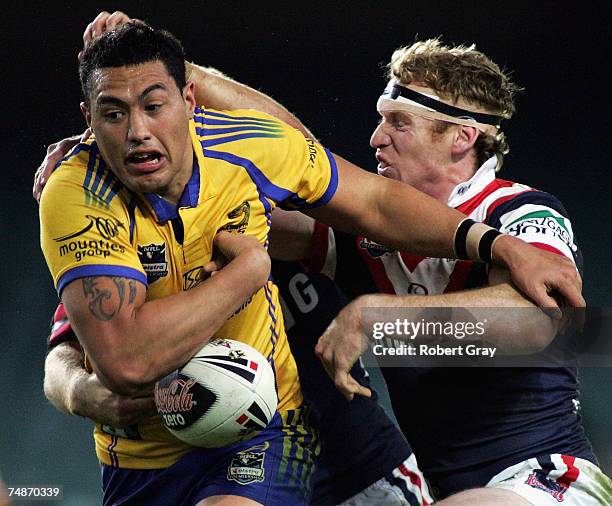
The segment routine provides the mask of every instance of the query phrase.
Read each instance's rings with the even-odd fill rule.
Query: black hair
[[[185,87],[185,56],[184,49],[180,41],[173,35],[165,30],[155,29],[142,22],[136,23],[132,22],[122,25],[114,31],[106,33],[93,41],[84,51],[79,66],[79,77],[85,102],[89,103],[91,88],[90,78],[92,73],[97,69],[114,67],[131,66],[158,60],[162,62],[180,90]]]

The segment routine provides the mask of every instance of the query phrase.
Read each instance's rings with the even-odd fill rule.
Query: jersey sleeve
[[[576,244],[573,229],[567,212],[559,200],[551,194],[535,190],[525,192],[498,205],[488,216],[486,223],[498,229],[502,232],[519,238],[539,248],[565,256],[573,261],[582,272],[582,258],[580,250]]]
[[[222,159],[245,168],[263,195],[284,209],[305,209],[324,205],[333,197],[338,185],[337,166],[333,154],[319,143],[272,116],[252,110],[219,111],[197,108],[195,116],[196,133],[207,157]]]
[[[146,277],[130,238],[130,220],[127,207],[118,194],[122,186],[100,157],[94,144],[81,144],[66,157],[50,178],[43,192],[40,205],[41,247],[58,293],[70,282],[79,278],[91,276],[117,276],[135,279],[146,284]]]

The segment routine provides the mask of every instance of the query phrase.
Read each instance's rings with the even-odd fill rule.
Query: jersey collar
[[[216,186],[212,177],[207,169],[202,147],[196,135],[195,124],[194,120],[192,119],[189,126],[194,155],[192,174],[179,200],[178,207],[156,194],[145,193],[144,196],[152,208],[159,223],[164,223],[179,216],[178,211],[179,208],[194,207],[216,196]],[[199,107],[196,112],[200,111]]]
[[[486,161],[476,172],[470,179],[461,183],[455,187],[448,198],[447,202],[449,206],[455,208],[472,198],[483,190],[489,184],[495,179],[495,170],[497,163],[497,159],[495,155]]]
[[[192,173],[180,197],[178,205],[173,204],[157,194],[153,193],[143,193],[145,198],[151,206],[159,223],[164,223],[170,220],[178,217],[178,209],[182,207],[193,207],[197,206],[200,192],[200,169],[198,163],[197,157],[194,152]]]

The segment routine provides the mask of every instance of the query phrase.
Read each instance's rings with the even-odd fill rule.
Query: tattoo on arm
[[[129,289],[129,295],[128,302],[129,304],[133,304],[136,298],[137,293],[136,284],[134,281],[130,280],[128,283]]]
[[[98,319],[104,321],[109,321],[121,310],[125,297],[125,278],[119,277],[111,277],[116,290],[111,289],[103,280],[105,278],[97,277],[86,277],[82,279],[83,292],[85,296],[89,301],[89,309],[92,315]],[[133,281],[129,281],[129,292],[128,305],[134,302],[136,295],[136,286]]]

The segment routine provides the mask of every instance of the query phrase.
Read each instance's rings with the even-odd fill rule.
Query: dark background
[[[382,66],[397,46],[440,34],[450,43],[473,42],[502,66],[514,70],[514,79],[527,90],[518,100],[518,112],[505,128],[512,148],[501,175],[555,193],[567,206],[585,256],[585,295],[592,306],[611,306],[610,231],[610,179],[608,166],[610,125],[609,69],[610,65],[609,3],[507,2],[330,2],[326,5],[313,2],[148,2],[59,2],[30,6],[26,2],[5,4],[0,19],[2,38],[2,154],[4,159],[1,224],[4,285],[2,300],[3,342],[0,353],[0,390],[2,394],[0,445],[0,470],[8,484],[62,484],[69,504],[94,504],[98,499],[98,472],[87,421],[59,414],[46,401],[41,390],[48,321],[58,302],[38,244],[37,207],[30,194],[33,173],[44,155],[46,144],[85,128],[78,104],[80,97],[75,61],[85,26],[101,10],[122,10],[173,32],[183,41],[189,58],[205,65],[210,65],[273,96],[297,114],[329,148],[370,170],[376,165],[367,141],[377,119],[375,102],[384,85]],[[584,369],[581,390],[585,424],[606,472],[612,473],[611,410],[611,369]]]

